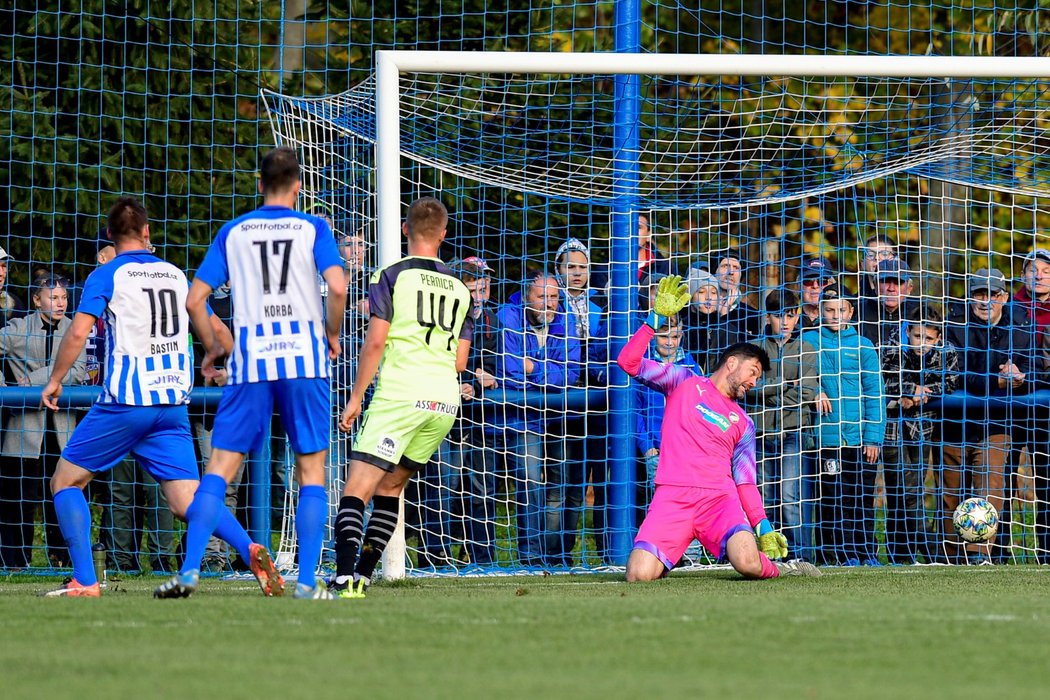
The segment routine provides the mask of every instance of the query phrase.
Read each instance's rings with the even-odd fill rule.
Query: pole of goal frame
[[[400,222],[401,218],[400,175],[400,129],[399,70],[392,57],[384,52],[377,52],[376,83],[376,138],[375,155],[377,186],[377,205],[378,261],[380,267],[393,263],[400,258]],[[404,529],[404,498],[403,493],[400,500],[398,524],[382,556],[382,576],[386,581],[405,578],[406,566],[406,549]]]
[[[616,75],[615,84],[616,97],[614,111],[614,177],[616,197],[612,215],[611,274],[610,282],[611,350],[617,353],[631,333],[630,323],[637,273],[637,215],[633,213],[637,206],[639,133],[640,76],[636,74]],[[610,402],[608,416],[608,471],[606,533],[605,543],[609,551],[602,554],[609,561],[625,564],[632,545],[635,483],[632,421],[634,392],[628,376],[613,363],[609,372]],[[636,53],[640,47],[640,0],[626,0],[616,3],[616,49],[618,53]]]

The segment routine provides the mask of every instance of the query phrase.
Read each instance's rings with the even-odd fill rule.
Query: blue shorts
[[[327,377],[274,380],[225,386],[215,417],[212,443],[213,447],[239,453],[246,453],[261,446],[262,438],[270,424],[275,402],[283,426],[289,438],[294,454],[311,454],[329,447],[331,419],[331,393]]]
[[[198,464],[191,435],[187,407],[183,405],[169,406],[132,406],[120,404],[101,404],[95,403],[77,426],[62,453],[62,457],[68,462],[94,473],[100,473],[112,468],[130,453],[146,471],[158,481],[183,480],[199,480]]]

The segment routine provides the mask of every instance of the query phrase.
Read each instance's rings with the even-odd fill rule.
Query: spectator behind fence
[[[640,214],[637,220],[638,246],[638,278],[640,282],[646,274],[659,273],[665,276],[670,274],[670,262],[667,257],[653,241],[653,228],[650,224],[648,215]]]
[[[829,563],[837,561],[846,565],[877,565],[874,528],[875,518],[874,503],[877,466],[885,428],[885,407],[878,355],[870,341],[862,337],[850,323],[853,313],[853,302],[833,289],[824,290],[821,304],[822,318],[820,329],[804,331],[801,339],[816,351],[821,392],[817,398],[816,439],[820,449],[818,470],[819,496],[818,556]]]
[[[927,563],[941,562],[943,558],[927,527],[924,499],[924,480],[934,444],[941,437],[940,410],[930,410],[929,401],[954,392],[959,382],[959,357],[956,348],[944,339],[942,316],[934,307],[920,306],[910,311],[903,335],[894,335],[880,353],[887,404],[887,423],[883,453],[884,477],[886,492],[886,547],[889,564],[915,564],[921,555]]]
[[[1026,256],[1022,272],[1022,284],[1014,295],[1014,302],[1026,311],[1030,324],[1034,327],[1032,372],[1036,375],[1037,388],[1050,389],[1048,373],[1050,369],[1046,348],[1050,346],[1050,285],[1050,250],[1036,247]],[[1034,477],[1035,497],[1034,501],[1037,557],[1041,563],[1050,563],[1050,406],[1037,402],[1029,408],[1024,443],[1014,449],[1015,456],[1023,446],[1027,450],[1029,464]]]
[[[684,320],[685,345],[701,369],[701,373],[716,360],[726,340],[719,313],[720,297],[719,286],[716,277],[702,267],[690,267],[687,282],[690,301],[683,314]]]
[[[8,291],[6,284],[7,280],[9,256],[4,248],[0,247],[0,327],[5,326],[12,320],[25,315],[26,311],[25,305],[21,298]]]
[[[191,430],[194,436],[198,459],[202,467],[211,459],[215,405],[191,414]],[[223,572],[231,569],[230,549],[226,542],[214,535],[208,542],[202,564],[204,571]],[[233,313],[231,291],[228,283],[213,290],[208,302],[216,319],[227,329],[232,325]],[[245,468],[243,463],[226,487],[225,506],[236,517]],[[195,371],[194,387],[225,386],[229,377],[224,367],[217,367],[217,375],[214,379],[204,376],[198,366]],[[206,351],[195,334],[192,338],[194,357],[203,357]],[[283,492],[284,474],[282,468],[278,479],[271,481]],[[247,569],[247,562],[237,562],[237,569]],[[272,455],[274,461],[278,460],[277,455]]]
[[[755,423],[760,487],[773,527],[785,534],[791,551],[804,558],[811,555],[812,545],[811,536],[812,516],[804,517],[803,506],[809,511],[813,495],[810,488],[811,480],[804,477],[802,457],[802,430],[810,425],[811,407],[820,390],[815,353],[812,347],[800,340],[796,331],[800,315],[798,295],[789,290],[776,288],[765,297],[766,324],[764,337],[756,343],[770,358],[770,367],[745,397],[745,407]]]
[[[534,398],[537,392],[561,391],[575,384],[579,376],[580,348],[579,341],[568,332],[566,314],[559,304],[560,292],[556,278],[544,271],[532,276],[520,292],[514,293],[499,312],[501,361],[498,380],[506,389],[519,390]],[[545,515],[549,488],[557,495],[561,485],[548,482],[545,477],[562,459],[563,436],[551,431],[550,426],[561,427],[561,420],[552,421],[546,410],[539,407],[524,408],[509,404],[496,407],[491,423],[487,423],[498,450],[506,454],[507,468],[516,485],[516,538],[520,563],[527,566],[543,565],[545,555]]]
[[[0,557],[5,568],[24,568],[32,564],[32,546],[37,509],[43,504],[47,557],[53,567],[69,566],[69,556],[50,499],[44,500],[46,482],[54,472],[60,454],[76,425],[76,412],[69,410],[55,412],[30,407],[9,413],[3,436],[0,470]],[[50,366],[71,323],[66,314],[68,303],[68,280],[57,276],[40,278],[31,295],[34,312],[27,316],[14,319],[0,330],[0,356],[5,358],[8,372],[18,386],[44,386],[50,377]],[[63,379],[64,384],[81,383],[85,375],[86,356],[82,350]]]
[[[464,552],[471,563],[480,566],[491,566],[495,560],[496,484],[496,459],[485,439],[482,397],[486,391],[500,388],[495,375],[499,331],[496,317],[489,300],[492,268],[480,257],[472,256],[448,262],[448,268],[462,280],[471,294],[472,302],[473,333],[466,370],[460,376],[461,408],[454,426],[439,449],[436,465],[433,461],[417,480],[422,513],[418,517],[421,541],[420,566],[439,566],[454,563],[453,543],[465,539]]]
[[[820,305],[822,292],[826,289],[837,286],[834,268],[825,260],[821,258],[811,258],[803,263],[800,273],[800,295],[802,304],[799,325],[800,331],[819,327],[821,318],[821,309]]]
[[[903,329],[905,321],[918,305],[917,300],[910,298],[913,288],[912,273],[906,262],[897,259],[881,261],[876,274],[879,296],[875,298],[860,299],[859,304],[860,331],[879,351],[885,346],[895,344],[904,334]]]
[[[746,266],[744,259],[736,249],[730,248],[711,255],[709,259],[709,271],[715,276],[719,286],[719,309],[721,323],[725,325],[722,349],[738,342],[753,342],[761,335],[763,326],[762,313],[748,303],[744,289]]]
[[[646,499],[637,501],[642,513],[651,498],[655,485],[655,476],[660,454],[660,438],[666,403],[666,394],[639,382],[636,389],[637,401],[636,442],[640,457],[644,460],[645,472]],[[684,336],[679,315],[666,318],[655,332],[645,359],[664,365],[672,365],[688,369],[697,375],[702,375],[702,370],[693,357],[681,344]]]
[[[1004,524],[990,544],[1007,540],[1010,519],[1004,508],[1010,472],[1009,462],[1012,440],[1023,439],[1024,409],[1008,403],[990,406],[979,400],[988,397],[1007,397],[1027,393],[1032,387],[1032,330],[1022,306],[1009,303],[1006,278],[1000,270],[982,268],[969,275],[967,282],[968,302],[953,306],[946,321],[946,337],[959,351],[965,392],[977,400],[968,401],[962,415],[946,422],[945,441],[954,446],[944,450],[944,533],[952,532],[951,517],[960,500],[974,496],[985,497],[997,509]],[[977,563],[989,562],[984,545],[968,545],[966,560],[974,553]],[[1005,546],[994,555],[1000,561],[1005,555]],[[954,547],[949,549],[949,555],[960,554]]]
[[[860,277],[858,285],[858,298],[861,305],[865,304],[870,300],[877,300],[882,296],[879,285],[880,264],[898,260],[896,245],[885,234],[875,234],[867,238],[859,251],[859,265]]]
[[[593,485],[593,522],[596,550],[604,557],[606,552],[605,514],[608,468],[606,438],[608,430],[606,413],[602,412],[575,412],[565,414],[561,433],[565,436],[564,459],[560,464],[553,464],[547,480],[551,483],[548,498],[546,557],[549,565],[572,566],[571,555],[576,543],[578,526],[583,514],[587,484]],[[555,274],[561,288],[563,307],[565,311],[568,333],[579,340],[581,362],[578,383],[583,386],[601,387],[605,385],[608,371],[609,343],[606,312],[596,300],[599,296],[591,287],[591,254],[589,248],[576,238],[570,238],[558,248],[555,257]]]

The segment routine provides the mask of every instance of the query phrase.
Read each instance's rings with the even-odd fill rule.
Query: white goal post
[[[380,50],[376,53],[375,154],[377,191],[376,212],[379,266],[390,264],[400,257],[401,187],[401,108],[400,77],[406,73],[557,75],[618,75],[795,77],[862,77],[935,79],[1004,78],[1031,79],[1050,78],[1050,58],[903,56],[737,55],[701,55],[538,53],[407,51]],[[406,555],[403,518],[383,558],[383,578],[391,579],[404,578]]]

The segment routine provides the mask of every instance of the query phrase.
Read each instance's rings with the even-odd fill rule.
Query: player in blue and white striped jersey
[[[104,377],[102,395],[75,430],[61,456],[51,483],[57,516],[73,562],[74,578],[49,595],[98,597],[100,588],[93,569],[90,536],[91,518],[83,490],[96,474],[109,470],[131,453],[145,470],[160,482],[173,514],[184,519],[198,484],[197,464],[186,406],[193,378],[187,313],[183,310],[189,287],[185,273],[151,253],[147,212],[140,202],[133,197],[121,197],[109,212],[109,230],[117,255],[87,277],[78,311],[59,348],[50,379],[42,393],[43,404],[56,411],[62,390],[61,380],[83,348],[98,319],[104,320]],[[217,534],[231,544],[252,566],[265,593],[270,594],[271,585],[283,585],[265,548],[253,542],[227,509],[220,516]],[[215,318],[208,319],[213,331],[232,345],[228,330]]]
[[[301,187],[299,166],[294,150],[279,147],[262,158],[259,189],[265,199],[262,207],[221,227],[193,281],[186,306],[206,353],[201,366],[204,377],[215,376],[214,360],[226,353],[211,332],[206,315],[206,301],[212,290],[229,281],[233,303],[234,345],[227,364],[228,381],[215,417],[211,457],[191,508],[183,569],[164,586],[174,591],[195,589],[198,569],[217,516],[223,510],[226,485],[237,472],[247,452],[257,446],[268,427],[275,404],[295,454],[300,499],[295,517],[299,552],[299,574],[295,597],[329,597],[325,586],[316,584],[315,573],[319,562],[328,508],[324,480],[331,421],[330,364],[341,352],[339,339],[346,293],[343,265],[331,229],[323,219],[293,210]],[[319,272],[330,287],[323,301],[317,281]]]

